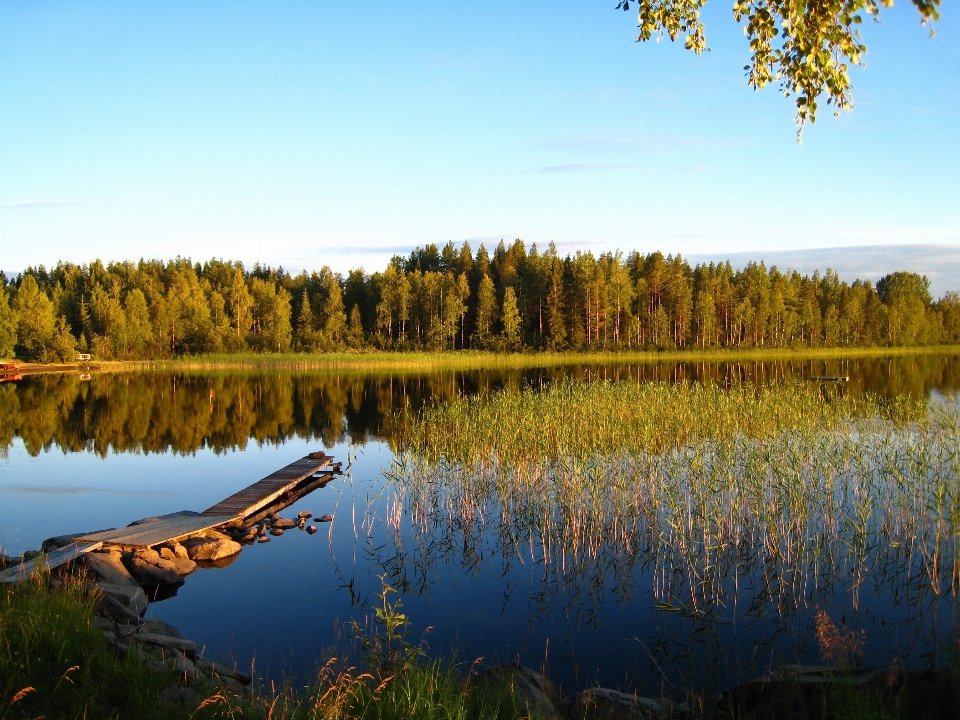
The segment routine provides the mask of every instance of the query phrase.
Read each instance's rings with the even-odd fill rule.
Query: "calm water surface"
[[[725,684],[780,662],[819,662],[812,623],[817,608],[866,636],[864,664],[883,665],[898,657],[917,667],[945,661],[957,648],[960,612],[955,591],[937,594],[923,584],[889,580],[898,574],[878,566],[854,586],[849,571],[777,598],[758,572],[737,579],[735,603],[707,617],[654,609],[652,568],[643,561],[586,577],[548,567],[530,546],[505,548],[494,517],[481,537],[467,538],[451,531],[425,533],[410,523],[408,506],[396,504],[383,473],[391,468],[399,433],[424,404],[456,394],[542,386],[559,378],[763,383],[823,375],[851,375],[847,392],[953,398],[960,389],[960,360],[952,355],[786,363],[618,365],[541,370],[390,375],[283,372],[95,374],[89,382],[72,375],[33,377],[0,386],[0,544],[8,555],[35,548],[48,536],[122,526],[136,519],[181,510],[201,510],[311,451],[324,448],[350,468],[346,476],[298,501],[283,514],[289,517],[301,510],[336,516],[313,537],[298,531],[246,548],[229,567],[194,572],[175,598],[151,605],[150,610],[205,646],[208,657],[230,657],[266,678],[307,677],[315,665],[346,644],[339,629],[350,617],[363,618],[384,575],[401,587],[403,607],[434,652],[490,662],[518,659],[532,666],[544,665],[570,692],[595,681],[607,686],[670,693],[672,683]]]

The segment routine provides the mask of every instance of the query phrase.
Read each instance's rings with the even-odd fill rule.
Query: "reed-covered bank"
[[[211,353],[156,360],[104,361],[96,363],[98,371],[112,371],[166,369],[238,370],[245,369],[296,370],[330,370],[368,372],[415,373],[437,370],[488,370],[622,364],[651,364],[665,362],[707,363],[780,361],[800,359],[820,360],[947,355],[960,355],[960,344],[921,347],[802,348],[774,348],[689,350],[629,352],[527,352],[503,353],[473,350],[437,352],[416,351],[408,352],[365,351],[316,353]]]

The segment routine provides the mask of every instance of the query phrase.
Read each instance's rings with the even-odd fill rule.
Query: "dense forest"
[[[810,277],[755,263],[735,271],[729,263],[690,266],[682,257],[661,254],[581,253],[560,257],[552,244],[545,253],[518,240],[508,246],[501,241],[491,257],[483,245],[473,254],[469,244],[419,247],[407,256],[395,256],[383,271],[370,274],[358,269],[343,277],[328,269],[295,275],[258,264],[248,271],[241,263],[214,259],[202,264],[185,259],[58,265],[51,270],[39,265],[9,280],[0,272],[0,357],[16,356],[39,361],[71,360],[76,352],[89,352],[97,359],[163,358],[210,352],[320,352],[370,348],[400,350],[566,350],[593,351],[694,348],[910,346],[960,342],[960,297],[954,291],[934,302],[925,276],[893,271],[873,285],[868,281],[843,282],[831,271]]]

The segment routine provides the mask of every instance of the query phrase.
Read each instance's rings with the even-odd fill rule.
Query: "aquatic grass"
[[[896,601],[916,603],[918,616],[939,597],[955,603],[960,587],[960,466],[960,413],[957,404],[823,394],[815,385],[730,386],[598,383],[558,383],[545,389],[448,400],[425,409],[398,446],[396,463],[386,476],[396,492],[393,502],[409,518],[410,534],[394,533],[390,567],[396,582],[419,586],[442,554],[455,547],[467,565],[477,556],[500,555],[505,568],[521,561],[542,569],[542,591],[563,607],[581,607],[588,615],[610,592],[627,597],[637,571],[648,574],[654,610],[679,613],[704,631],[721,621],[733,601],[747,604],[755,621],[787,626],[796,612],[826,604],[839,587],[855,601],[864,583],[885,583]]]

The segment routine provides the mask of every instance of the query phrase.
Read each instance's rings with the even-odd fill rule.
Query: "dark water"
[[[310,451],[323,448],[350,466],[348,475],[295,503],[284,515],[305,509],[336,516],[313,537],[297,531],[245,549],[229,567],[194,572],[175,598],[152,605],[150,611],[206,646],[208,656],[232,657],[266,677],[307,676],[316,663],[345,647],[341,625],[368,612],[383,575],[401,586],[404,607],[418,631],[428,628],[430,651],[490,662],[519,658],[528,665],[545,667],[571,691],[595,681],[608,686],[670,693],[670,683],[693,682],[705,686],[761,671],[774,661],[817,661],[812,614],[819,608],[867,634],[864,664],[888,664],[895,656],[917,666],[941,661],[956,647],[960,616],[955,591],[938,595],[921,584],[888,580],[899,575],[874,568],[869,583],[822,582],[816,589],[773,598],[762,581],[762,569],[738,581],[737,605],[714,618],[659,611],[653,605],[649,570],[641,563],[619,578],[616,566],[596,577],[568,575],[547,567],[526,547],[505,551],[494,531],[472,543],[456,533],[415,533],[402,506],[398,516],[382,472],[390,468],[401,432],[424,404],[457,394],[541,386],[560,378],[762,383],[824,375],[850,375],[847,393],[954,397],[960,389],[960,358],[935,356],[765,363],[618,365],[497,372],[443,372],[409,375],[266,372],[96,374],[87,382],[74,375],[36,376],[0,387],[0,544],[8,555],[34,548],[51,535],[121,526],[142,517],[183,510],[201,510]]]

